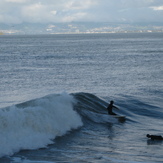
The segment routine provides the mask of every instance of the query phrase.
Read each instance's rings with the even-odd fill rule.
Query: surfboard
[[[117,115],[113,115],[113,117],[118,119],[120,122],[124,122],[126,119],[126,117],[125,116]]]

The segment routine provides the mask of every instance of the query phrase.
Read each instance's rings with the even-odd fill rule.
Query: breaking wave
[[[74,111],[73,106],[75,102],[74,97],[65,93],[58,95],[51,95],[41,98],[33,100],[6,108],[0,109],[0,146],[1,144],[0,153],[0,157],[7,155],[11,155],[23,149],[36,149],[40,148],[45,147],[49,144],[52,144],[55,137],[64,135],[67,132],[78,127],[82,126],[82,122],[80,116]]]
[[[118,119],[112,117],[107,114],[106,108],[108,104],[104,99],[100,98],[95,95],[88,93],[81,92],[79,93],[68,94],[66,93],[49,95],[41,98],[31,100],[23,103],[0,109],[0,146],[1,144],[0,153],[0,157],[5,156],[12,155],[17,152],[24,149],[30,149],[28,150],[43,148],[50,144],[53,144],[56,137],[61,136],[74,129],[76,129],[84,125],[89,125],[90,123],[107,124],[119,123]],[[121,109],[116,113],[127,117],[127,122],[136,123],[144,123],[143,120],[149,121],[148,117],[153,119],[162,120],[163,114],[159,107],[152,105],[148,104],[133,97],[123,97],[117,100],[116,104],[119,104]]]

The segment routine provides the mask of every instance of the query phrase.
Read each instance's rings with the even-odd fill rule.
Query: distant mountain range
[[[27,23],[11,25],[9,24],[0,24],[0,35],[5,34],[58,34],[85,33],[115,33],[133,32],[163,32],[163,23],[114,23],[96,22],[73,22],[69,23],[61,23],[41,24],[33,24]]]

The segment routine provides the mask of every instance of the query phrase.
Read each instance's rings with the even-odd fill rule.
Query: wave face
[[[82,92],[74,94],[73,94],[75,99],[78,101],[74,107],[76,111],[80,114],[83,120],[83,122],[85,122],[87,123],[91,121],[91,122],[100,123],[117,123],[118,121],[118,119],[114,118],[110,115],[108,115],[106,107],[108,106],[108,103],[105,102],[105,100],[98,97],[90,93],[87,93]]]
[[[114,110],[117,114],[126,116],[128,121],[130,121],[138,123],[144,123],[144,118],[141,117],[144,117],[150,119],[150,118],[160,120],[162,120],[163,114],[162,109],[153,102],[154,103],[150,102],[147,103],[145,99],[137,99],[136,97],[128,96],[121,96],[116,100],[116,104],[120,105],[120,110]],[[105,123],[107,122],[112,123],[116,123],[115,118],[107,114],[107,110],[108,102],[92,94],[83,92],[79,93],[73,94],[75,99],[78,101],[75,106],[75,108],[83,118],[84,119],[90,120],[94,122],[101,123]]]
[[[73,106],[75,102],[73,96],[63,93],[59,95],[51,95],[41,98],[33,100],[6,108],[0,109],[0,146],[1,144],[0,151],[0,157],[7,155],[11,155],[23,149],[36,149],[40,148],[45,147],[49,144],[52,144],[55,137],[64,135],[66,132],[79,127],[83,125],[80,117],[77,112],[73,110]]]
[[[5,156],[12,155],[17,152],[24,149],[29,149],[29,150],[42,148],[54,143],[54,139],[58,136],[62,136],[73,129],[76,129],[82,126],[87,130],[87,133],[91,132],[92,128],[90,127],[96,128],[100,123],[100,126],[111,126],[114,124],[121,125],[121,122],[111,116],[107,114],[107,110],[106,108],[108,104],[105,100],[100,98],[93,94],[89,93],[80,92],[69,94],[65,93],[59,94],[54,94],[15,105],[1,109],[0,110],[0,142],[1,146],[0,151],[0,157]],[[132,133],[137,131],[137,127],[145,126],[147,131],[151,131],[151,127],[155,131],[159,131],[157,127],[159,122],[161,125],[163,114],[161,109],[153,104],[147,104],[144,100],[139,100],[133,97],[124,96],[117,99],[116,104],[120,106],[120,110],[114,110],[117,114],[126,116],[125,124],[128,126],[128,130],[131,130]],[[151,120],[153,124],[148,125]]]

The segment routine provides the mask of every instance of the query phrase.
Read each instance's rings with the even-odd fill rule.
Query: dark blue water
[[[49,163],[54,162],[125,162],[162,162],[163,141],[151,141],[146,138],[146,134],[152,134],[163,135],[163,111],[162,107],[163,87],[163,63],[163,33],[132,33],[130,34],[110,34],[66,35],[44,35],[10,36],[0,36],[0,109],[0,145],[0,162],[23,162],[27,163],[38,162],[45,162]],[[118,114],[126,116],[126,122],[121,122],[108,115],[106,108],[110,100],[114,100],[116,105],[121,109],[114,111]]]

